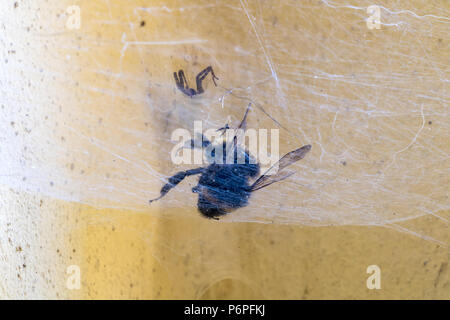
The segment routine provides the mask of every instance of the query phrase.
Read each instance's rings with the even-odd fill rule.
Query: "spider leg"
[[[205,73],[202,77],[202,81],[204,79],[209,72],[211,72],[213,83],[214,81],[215,86],[217,86],[216,82],[215,81],[215,80],[219,80],[218,76],[217,78],[211,66],[209,66],[202,71]]]
[[[213,70],[211,66],[210,68],[212,76],[212,79],[215,85],[216,87],[217,85],[216,83],[215,80],[219,80],[219,78],[215,75]]]
[[[182,84],[183,84],[184,88],[188,90],[189,88],[189,86],[187,80],[183,71],[184,70],[179,70],[178,74]]]
[[[194,90],[189,88],[186,78],[184,74],[183,70],[179,70],[178,72],[178,76],[176,72],[173,73],[176,84],[178,89],[185,94],[192,97],[193,93],[190,91],[196,91]]]
[[[211,66],[209,66],[203,70],[197,75],[196,80],[197,89],[197,93],[203,93],[204,91],[203,87],[202,86],[202,82],[209,73],[211,72],[212,76],[212,79],[216,87],[217,85],[215,81],[215,80],[218,79],[215,75],[213,70]]]
[[[178,77],[177,72],[175,72],[173,73],[177,88],[181,90],[185,88],[184,87],[183,83],[182,83],[180,78]]]
[[[150,200],[149,199],[149,203],[153,203],[152,202],[160,199],[164,196],[173,188],[179,184],[185,177],[202,173],[204,169],[204,168],[200,167],[200,168],[193,169],[176,173],[176,174],[168,179],[168,183],[163,186],[160,192],[160,196],[154,199]]]

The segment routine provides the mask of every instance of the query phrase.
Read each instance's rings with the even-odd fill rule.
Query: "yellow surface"
[[[66,8],[74,4],[68,1],[0,4],[3,29],[0,45],[4,49],[1,58],[2,160],[7,171],[2,171],[0,245],[0,287],[0,298],[179,299],[267,298],[272,299],[387,298],[450,299],[448,203],[449,170],[448,95],[448,2],[440,1],[382,2],[382,29],[368,30],[366,8],[373,3],[358,1],[215,1],[75,1],[83,13],[80,29],[68,29]],[[250,206],[229,215],[219,222],[200,218],[191,189],[196,178],[191,179],[154,206],[146,202],[157,194],[165,177],[181,169],[170,163],[170,132],[179,127],[190,128],[193,120],[210,119],[215,125],[224,124],[228,116],[237,121],[249,100],[257,103],[288,128],[280,131],[280,153],[311,142],[313,149],[298,167],[297,178],[254,196]],[[221,82],[216,89],[209,82],[204,96],[190,100],[175,90],[171,72],[183,67],[191,80],[203,66],[212,64]],[[368,265],[378,265],[381,270],[381,290],[368,290],[366,285]],[[67,290],[67,266],[81,267],[81,290]],[[273,128],[274,124],[255,107],[248,119],[252,127]],[[289,206],[297,208],[296,215],[289,215]]]

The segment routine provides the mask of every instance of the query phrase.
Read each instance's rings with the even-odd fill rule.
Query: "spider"
[[[219,217],[231,212],[239,208],[247,206],[252,192],[259,190],[276,182],[281,181],[291,176],[294,172],[289,172],[283,171],[284,168],[301,159],[311,150],[311,146],[307,145],[292,151],[283,156],[274,166],[278,164],[278,170],[276,174],[272,175],[268,175],[269,169],[253,183],[249,181],[255,178],[259,175],[260,169],[259,163],[251,163],[251,155],[237,146],[237,138],[235,134],[232,144],[233,157],[232,163],[228,164],[225,162],[227,146],[227,142],[224,141],[222,147],[224,160],[220,163],[213,162],[206,167],[201,167],[185,171],[180,171],[168,179],[168,183],[163,186],[160,192],[160,196],[154,199],[149,201],[151,203],[164,197],[170,190],[176,186],[186,177],[199,174],[201,175],[198,183],[191,191],[198,194],[197,208],[204,217],[219,220]],[[245,130],[247,117],[250,107],[250,103],[238,128]],[[202,135],[202,143],[201,148],[209,147],[211,143],[207,138]],[[243,152],[245,161],[237,162],[237,153]],[[187,145],[191,148],[196,148],[192,139]],[[212,159],[214,159],[216,149],[213,149],[211,153]],[[219,129],[220,131],[228,129],[228,124],[223,128]]]
[[[195,95],[203,93],[204,91],[202,84],[202,82],[209,73],[211,73],[213,82],[217,86],[215,79],[219,80],[215,75],[213,70],[211,66],[209,66],[203,70],[197,75],[196,79],[197,91],[194,89],[189,87],[188,83],[184,74],[184,70],[179,70],[178,73],[174,72],[174,76],[176,84],[179,90],[191,98]]]

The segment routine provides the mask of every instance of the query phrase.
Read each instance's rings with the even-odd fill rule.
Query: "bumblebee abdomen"
[[[200,190],[197,204],[198,210],[205,216],[211,218],[217,217],[226,214],[244,206],[248,205],[248,199],[251,193],[241,192],[243,193],[238,193],[227,191],[215,192],[218,191],[213,189],[209,189],[204,186],[198,189]]]

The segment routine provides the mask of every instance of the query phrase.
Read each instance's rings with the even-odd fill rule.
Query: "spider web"
[[[290,167],[297,173],[289,178],[253,194],[249,205],[223,218],[225,222],[256,222],[319,226],[342,225],[371,225],[386,226],[446,245],[449,241],[442,231],[448,228],[449,204],[448,37],[449,13],[444,1],[430,1],[415,8],[413,1],[379,6],[381,17],[380,29],[369,29],[367,8],[373,3],[366,1],[197,1],[193,3],[131,1],[128,6],[115,7],[113,1],[81,2],[82,11],[92,13],[84,16],[83,27],[72,34],[33,33],[36,55],[31,59],[18,53],[0,70],[2,135],[0,181],[12,188],[99,207],[151,211],[148,200],[157,196],[161,187],[173,173],[195,167],[174,165],[169,158],[174,144],[170,136],[175,129],[184,128],[192,132],[194,121],[203,121],[203,128],[221,128],[228,122],[236,127],[250,101],[253,105],[248,121],[248,128],[280,130],[280,155],[309,143],[313,149],[304,159]],[[172,73],[183,68],[191,86],[195,84],[195,75],[208,65],[212,65],[219,80],[215,88],[209,75],[204,81],[205,93],[191,99],[176,90]],[[196,195],[190,193],[198,178],[190,176],[155,206],[164,210],[187,208],[195,215]],[[9,47],[11,33],[0,34],[1,45]],[[63,25],[65,15],[42,23]],[[426,221],[425,226],[416,227],[417,218]],[[8,107],[12,105],[21,106],[12,114]],[[43,90],[47,85],[53,89],[50,95]],[[8,24],[6,31],[19,27]],[[65,12],[62,5],[54,12]],[[24,80],[24,70],[31,74]],[[47,60],[60,61],[56,66]],[[36,65],[38,57],[44,62]]]

